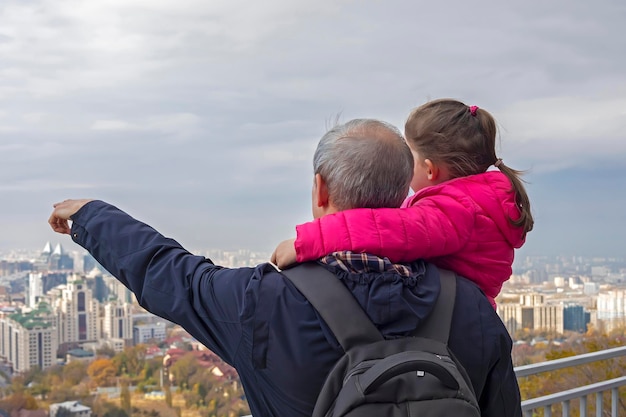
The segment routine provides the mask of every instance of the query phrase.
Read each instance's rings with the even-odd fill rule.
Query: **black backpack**
[[[465,370],[448,349],[447,344],[456,292],[456,276],[450,271],[439,270],[441,277],[441,291],[433,311],[425,322],[414,331],[410,337],[385,340],[347,288],[335,275],[316,263],[305,263],[283,272],[310,302],[330,328],[345,352],[328,375],[316,402],[312,417],[438,417],[442,416],[465,417],[480,417],[480,410],[470,380]]]

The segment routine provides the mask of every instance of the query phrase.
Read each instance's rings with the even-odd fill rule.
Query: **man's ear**
[[[314,192],[316,197],[316,201],[317,207],[327,207],[329,204],[329,198],[328,189],[326,183],[319,173],[315,175],[315,187]]]
[[[435,181],[439,178],[440,172],[440,170],[438,166],[429,159],[425,159],[424,162],[423,162],[426,168],[427,179],[430,181]]]

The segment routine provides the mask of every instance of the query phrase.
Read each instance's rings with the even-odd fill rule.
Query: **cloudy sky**
[[[372,116],[402,126],[410,109],[432,98],[453,97],[492,111],[501,128],[501,157],[513,168],[526,169],[537,224],[522,253],[626,256],[626,4],[620,0],[597,2],[571,0],[504,2],[494,0],[428,2],[388,0],[245,1],[233,0],[0,0],[0,250],[43,247],[47,240],[72,248],[70,240],[50,232],[46,223],[53,201],[84,197],[105,199],[191,248],[247,248],[270,251],[278,241],[293,236],[295,224],[310,219],[311,156],[317,141],[338,113],[342,120]]]

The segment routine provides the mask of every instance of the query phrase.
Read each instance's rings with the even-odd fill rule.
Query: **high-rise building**
[[[35,262],[35,269],[39,271],[60,271],[62,270],[69,271],[73,270],[74,264],[72,257],[65,253],[61,245],[57,244],[53,251],[50,242],[47,242],[39,257]]]
[[[51,255],[49,263],[51,269],[56,270],[73,270],[74,264],[72,257],[65,253],[61,245],[58,243]]]
[[[520,297],[520,303],[506,303],[498,304],[497,311],[510,334],[514,335],[519,330],[539,330],[562,334],[564,329],[563,314],[563,306],[545,304],[543,295],[538,294],[525,294]]]
[[[84,280],[77,274],[68,277],[68,282],[66,286],[60,289],[60,296],[53,301],[58,320],[58,325],[59,339],[60,343],[79,343],[94,341],[98,339],[101,335],[100,326],[100,310],[97,300],[93,299],[91,290],[87,286]]]
[[[104,306],[103,334],[106,338],[113,339],[123,339],[129,343],[133,340],[132,319],[132,307],[130,304],[122,302],[118,300],[107,302]]]
[[[574,331],[578,332],[582,332],[586,331],[590,318],[589,313],[586,313],[584,307],[581,305],[573,304],[565,305],[563,312],[563,324],[564,330]]]
[[[626,311],[626,291],[622,290],[611,290],[609,291],[598,293],[597,303],[598,319],[606,320],[617,319],[624,319]]]
[[[28,276],[28,288],[27,305],[31,308],[35,308],[39,302],[40,298],[44,295],[43,286],[43,274],[40,272],[31,272]]]
[[[510,334],[514,336],[517,331],[524,330],[529,330],[533,328],[533,308],[531,307],[515,303],[503,303],[497,305],[497,311]]]
[[[31,308],[36,308],[39,303],[50,290],[55,287],[66,283],[67,272],[31,272],[28,276],[28,284],[26,302],[27,306]]]
[[[68,272],[48,272],[43,275],[43,294],[47,294],[51,289],[60,285],[65,285],[67,282],[67,278]]]
[[[564,328],[563,305],[535,305],[533,308],[533,329],[546,331],[559,334],[563,334]]]
[[[0,313],[0,357],[12,364],[14,372],[24,372],[35,366],[44,369],[52,366],[55,362],[58,345],[57,333],[54,325],[55,319],[49,306],[44,303],[40,303],[37,309],[26,313],[21,312],[10,314]]]
[[[94,284],[93,287],[93,293],[94,297],[101,303],[106,302],[109,298],[111,292],[110,288],[106,284],[106,283],[102,274],[93,275],[90,273],[92,279]]]
[[[618,328],[622,328],[626,326],[626,291],[622,290],[611,290],[609,291],[604,291],[599,293],[597,299],[597,317],[598,325],[604,332],[610,332]]]
[[[95,270],[100,273],[104,273],[109,274],[95,259],[91,254],[88,253],[83,256],[82,260],[83,268],[83,272],[87,274]]]
[[[134,294],[125,286],[117,279],[110,275],[104,275],[103,278],[106,285],[110,290],[109,297],[110,298],[116,299],[126,303],[132,303],[136,302],[136,298]]]

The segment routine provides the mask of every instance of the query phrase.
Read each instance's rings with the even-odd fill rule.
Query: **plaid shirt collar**
[[[320,262],[330,266],[339,268],[349,273],[382,272],[395,272],[404,277],[410,277],[412,272],[410,267],[402,264],[394,264],[387,258],[381,258],[377,256],[365,253],[357,253],[349,251],[342,251],[340,252],[335,252],[319,259]]]

